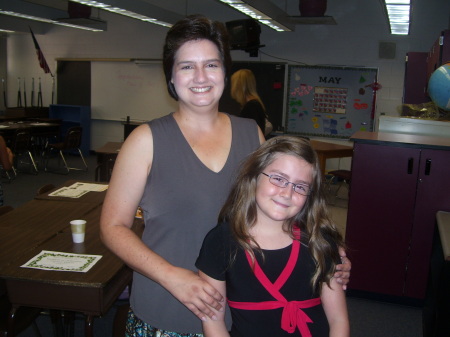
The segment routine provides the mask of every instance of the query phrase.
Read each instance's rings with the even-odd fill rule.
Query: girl
[[[321,176],[317,156],[308,140],[299,137],[281,136],[268,140],[246,160],[226,202],[220,213],[218,225],[207,234],[196,264],[202,277],[225,297],[231,310],[233,322],[230,334],[226,329],[223,312],[217,310],[213,319],[207,318],[203,321],[204,337],[231,336],[235,337],[268,336],[349,336],[349,324],[344,291],[333,276],[336,265],[340,263],[338,248],[344,246],[343,239],[331,221],[327,211],[321,184]]]

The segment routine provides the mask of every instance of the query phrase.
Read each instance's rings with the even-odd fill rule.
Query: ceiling
[[[140,12],[141,9],[153,13],[159,13],[155,17],[159,15],[172,18],[172,23],[188,14],[201,13],[213,19],[218,20],[223,22],[240,19],[247,18],[245,15],[222,3],[218,0],[104,0],[103,2],[118,6],[125,1],[130,8],[136,12]],[[7,10],[53,19],[64,19],[69,20],[68,4],[69,0],[0,0],[0,10]],[[298,1],[286,0],[247,0],[250,2],[258,3],[258,6],[266,6],[273,7],[279,16],[284,18],[283,24],[290,25],[294,31],[296,23],[309,23],[300,21],[298,10]],[[0,15],[0,29],[6,29],[13,30],[17,32],[29,32],[30,26],[36,34],[44,34],[53,25],[4,15]],[[92,8],[91,15],[87,18],[70,19],[72,23],[90,26],[107,28],[108,23],[102,19],[103,10]],[[334,24],[329,17],[323,17],[324,23],[329,24]],[[322,18],[315,18],[321,20]]]

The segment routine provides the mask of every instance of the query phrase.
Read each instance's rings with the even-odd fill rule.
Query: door
[[[346,243],[348,247],[348,254],[352,262],[352,271],[349,289],[359,290],[390,295],[401,296],[404,292],[404,287],[409,246],[412,227],[417,182],[418,166],[420,149],[369,144],[363,144],[355,142],[352,163],[352,178],[351,182],[346,235]]]
[[[410,257],[408,263],[408,268],[406,282],[405,295],[409,297],[421,298],[425,297],[427,283],[429,271],[429,265],[432,247],[433,234],[436,226],[436,214],[438,210],[446,211],[450,211],[450,151],[425,149],[421,151],[421,155],[419,169],[419,178],[411,241]]]

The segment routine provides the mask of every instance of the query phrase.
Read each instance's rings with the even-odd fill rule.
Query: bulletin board
[[[287,97],[285,125],[286,133],[320,137],[341,138],[348,139],[357,131],[373,131],[373,126],[376,98],[376,92],[379,87],[377,80],[378,68],[354,67],[304,66],[289,66],[288,71]]]

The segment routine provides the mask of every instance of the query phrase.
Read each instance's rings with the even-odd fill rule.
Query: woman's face
[[[258,221],[274,221],[284,223],[284,221],[293,217],[301,211],[308,197],[298,193],[293,190],[293,184],[305,184],[311,186],[313,169],[312,165],[299,157],[283,154],[277,157],[263,172],[268,175],[275,175],[284,178],[291,183],[284,187],[279,187],[274,185],[269,181],[269,177],[263,174],[259,174],[256,190],[257,216]]]
[[[203,39],[190,41],[181,46],[175,55],[175,59],[172,78],[172,82],[179,97],[180,104],[185,104],[193,108],[218,106],[219,101],[224,89],[225,75],[220,55],[218,49],[214,43],[208,40]]]

